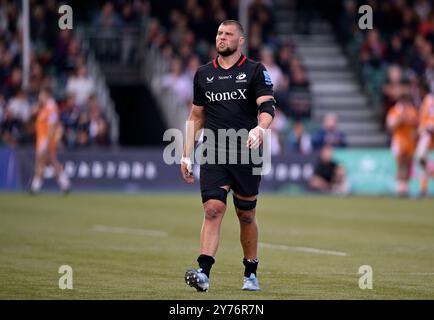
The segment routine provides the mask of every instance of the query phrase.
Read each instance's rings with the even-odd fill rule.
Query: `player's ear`
[[[239,41],[239,45],[242,46],[245,42],[245,37],[244,36],[240,36]]]

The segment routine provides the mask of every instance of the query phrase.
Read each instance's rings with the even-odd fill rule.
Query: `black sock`
[[[201,254],[198,258],[197,261],[199,264],[199,266],[205,274],[209,277],[210,272],[211,268],[215,261],[215,259],[211,256]]]
[[[244,257],[243,262],[243,263],[245,267],[244,276],[249,278],[252,273],[256,276],[256,272],[257,268],[259,262],[258,259],[251,260],[249,259],[245,259]]]

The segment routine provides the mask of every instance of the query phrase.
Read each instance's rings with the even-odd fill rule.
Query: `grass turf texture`
[[[260,251],[259,279],[263,290],[259,292],[241,292],[243,267],[238,224],[231,201],[222,226],[222,236],[216,262],[212,271],[210,292],[198,293],[184,283],[183,277],[186,267],[196,267],[195,260],[198,254],[199,234],[202,217],[200,198],[196,195],[122,195],[114,194],[86,195],[74,194],[67,197],[50,193],[34,197],[22,194],[0,194],[0,299],[421,299],[434,298],[434,199],[358,198],[293,197],[262,195],[258,203],[258,218],[261,242],[292,247],[307,247],[345,252],[345,257],[263,247]],[[58,270],[61,265],[70,265],[73,269],[73,290],[60,290],[58,286],[59,275]],[[361,265],[370,265],[373,269],[373,290],[360,290],[358,270]],[[97,225],[127,228],[127,233],[103,232],[95,230]],[[165,231],[168,236],[149,234],[141,229]]]

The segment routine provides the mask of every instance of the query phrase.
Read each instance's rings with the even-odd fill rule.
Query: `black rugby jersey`
[[[242,54],[239,59],[233,66],[228,69],[223,69],[218,63],[218,59],[216,58],[210,62],[198,68],[194,78],[194,93],[193,104],[204,107],[205,119],[204,128],[210,129],[215,132],[218,129],[245,129],[250,130],[257,126],[258,107],[256,103],[256,99],[261,96],[268,95],[273,95],[273,85],[270,77],[262,63],[251,60]]]

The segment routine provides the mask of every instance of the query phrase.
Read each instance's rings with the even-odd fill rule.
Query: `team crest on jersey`
[[[207,81],[207,83],[213,83],[214,77],[215,76],[211,77],[206,77]]]
[[[240,72],[236,77],[235,83],[236,81],[236,83],[247,82],[246,75],[247,77],[246,73],[242,72]]]
[[[272,81],[270,76],[266,70],[263,71],[265,83],[267,85],[273,85]]]

